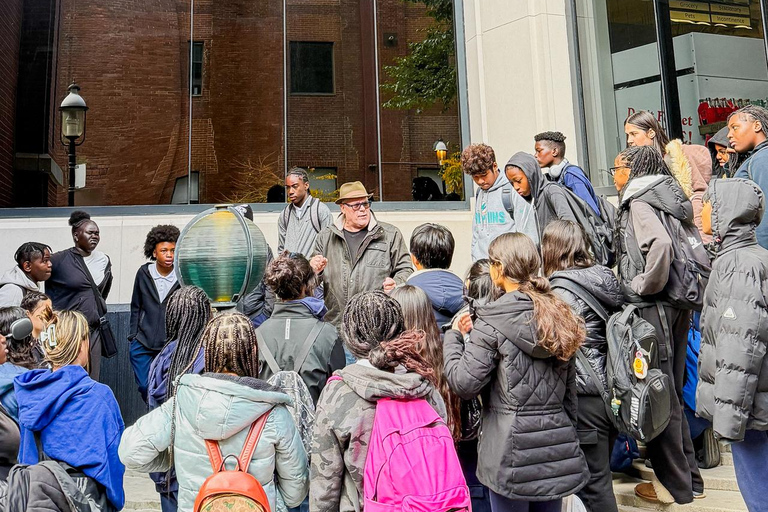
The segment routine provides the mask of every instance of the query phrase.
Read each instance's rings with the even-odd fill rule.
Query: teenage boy
[[[328,207],[310,194],[310,185],[307,171],[299,167],[294,167],[288,171],[285,181],[287,196],[290,202],[283,210],[278,218],[278,255],[284,251],[300,253],[309,258],[318,233],[328,226],[332,224],[332,217]]]
[[[590,181],[580,167],[569,162],[565,157],[566,147],[565,141],[566,137],[560,132],[547,132],[537,134],[534,138],[535,142],[535,157],[540,168],[549,168],[549,175],[553,180],[569,189],[588,204],[599,216],[601,212],[597,196]]]
[[[471,248],[471,257],[473,262],[488,257],[488,247],[493,240],[502,234],[509,232],[521,232],[529,236],[538,244],[539,238],[533,208],[512,187],[504,174],[498,168],[494,150],[486,144],[473,144],[464,149],[461,156],[461,163],[464,173],[470,175],[477,186],[475,194],[475,207]]]
[[[457,312],[463,307],[464,301],[463,297],[464,283],[460,278],[448,269],[451,264],[455,247],[455,243],[452,233],[444,226],[430,223],[426,223],[415,228],[410,239],[410,247],[411,259],[416,271],[408,279],[407,283],[422,289],[427,295],[431,301],[434,314],[439,326],[449,324]]]
[[[166,343],[165,312],[168,298],[180,287],[174,267],[175,248],[180,232],[178,228],[172,225],[160,225],[152,228],[145,238],[144,255],[150,261],[139,268],[136,274],[130,309],[130,327],[128,339],[130,343],[129,355],[140,394],[146,403],[148,375],[152,361],[160,352]]]
[[[51,275],[51,248],[45,244],[34,242],[27,242],[18,248],[14,257],[17,265],[5,273],[0,279],[0,307],[20,306],[23,297],[30,291],[40,292],[38,283],[46,281]]]
[[[740,154],[747,154],[747,157],[736,173],[734,177],[750,179],[757,183],[764,192],[768,191],[768,110],[754,105],[749,105],[731,114],[728,119],[728,139],[733,149]],[[757,230],[757,242],[764,248],[768,249],[768,216],[764,216]]]
[[[764,216],[765,203],[764,195],[754,182],[737,178],[712,180],[703,199],[702,218],[703,230],[713,236],[714,261],[705,293],[701,324],[702,335],[698,366],[699,378],[696,397],[697,416],[712,421],[715,434],[720,440],[730,443],[738,486],[749,511],[766,511],[763,491],[768,475],[768,362],[766,352],[768,341],[768,300],[764,285],[768,276],[768,251],[758,245],[754,232]]]

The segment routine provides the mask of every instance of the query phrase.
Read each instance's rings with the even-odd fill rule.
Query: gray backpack
[[[260,330],[256,329],[259,352],[274,374],[268,379],[268,383],[280,389],[291,397],[291,403],[288,407],[301,438],[308,457],[311,452],[312,429],[315,417],[315,408],[313,400],[308,388],[299,373],[311,349],[318,337],[324,325],[323,321],[317,321],[294,358],[294,365],[292,370],[282,370],[267,345]]]

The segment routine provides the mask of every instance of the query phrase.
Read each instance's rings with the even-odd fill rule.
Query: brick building
[[[459,120],[455,105],[444,111],[439,106],[421,113],[380,108],[377,96],[377,52],[379,83],[388,79],[383,68],[408,52],[408,43],[423,38],[422,31],[433,21],[421,4],[400,0],[379,0],[375,17],[372,0],[284,0],[220,0],[194,0],[192,131],[191,149],[193,185],[199,184],[199,202],[208,203],[243,197],[245,186],[267,187],[281,180],[286,164],[317,168],[317,174],[337,174],[336,184],[359,179],[379,195],[379,159],[382,163],[382,181],[385,200],[411,200],[411,179],[420,173],[435,174],[436,168],[432,144],[441,137],[459,147]],[[87,188],[76,193],[78,205],[168,204],[175,198],[185,199],[189,152],[189,85],[190,0],[95,0],[85,3],[72,0],[10,0],[11,10],[2,15],[0,70],[4,75],[0,99],[0,206],[66,205],[66,151],[58,141],[59,123],[57,107],[74,78],[89,106],[86,141],[77,151],[78,162],[87,167]],[[287,56],[284,52],[283,11],[285,7]],[[284,62],[287,66],[288,92],[283,87]]]

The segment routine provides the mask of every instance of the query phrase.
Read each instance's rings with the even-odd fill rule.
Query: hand
[[[328,260],[321,255],[317,255],[312,257],[309,263],[312,268],[316,274],[320,274],[323,271],[327,264]]]
[[[396,286],[396,282],[391,277],[387,277],[384,281],[383,284],[383,288],[384,292],[388,293],[392,291]]]
[[[464,312],[458,319],[456,323],[455,328],[464,335],[468,334],[473,328],[473,323],[469,312]]]

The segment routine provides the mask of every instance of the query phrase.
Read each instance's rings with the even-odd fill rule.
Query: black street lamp
[[[79,95],[80,87],[74,82],[68,87],[69,93],[62,102],[59,109],[61,113],[61,143],[68,147],[69,165],[69,179],[68,202],[69,206],[74,206],[75,182],[76,152],[75,148],[83,143],[85,139],[86,117],[86,112],[88,108],[83,98]]]

